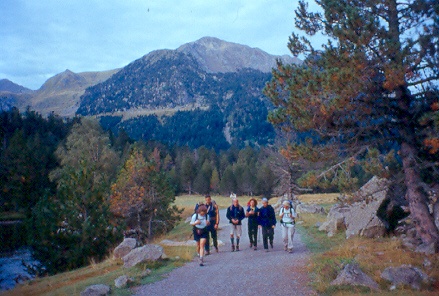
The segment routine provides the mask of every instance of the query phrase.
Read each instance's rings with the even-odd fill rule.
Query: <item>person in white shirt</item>
[[[205,245],[208,233],[207,226],[210,224],[208,215],[207,214],[207,209],[205,205],[200,205],[198,208],[197,213],[193,214],[190,224],[193,226],[193,231],[194,239],[197,243],[197,252],[199,255],[199,262],[200,266],[204,266],[204,261]]]
[[[284,250],[290,252],[288,253],[292,253],[293,249],[293,239],[295,232],[295,222],[296,214],[294,210],[291,206],[289,201],[284,201],[282,205],[283,205],[280,211],[279,215],[281,219],[282,231],[282,235],[284,246]]]

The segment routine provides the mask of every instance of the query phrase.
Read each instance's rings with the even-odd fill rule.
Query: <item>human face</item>
[[[239,203],[238,199],[234,199],[233,202],[233,204],[236,208],[239,204]]]
[[[211,201],[211,197],[205,197],[205,200],[206,204],[210,205]]]
[[[250,201],[250,206],[254,208],[255,206],[255,201],[253,200]]]
[[[267,207],[268,206],[268,202],[267,201],[263,201],[262,203],[263,207]]]

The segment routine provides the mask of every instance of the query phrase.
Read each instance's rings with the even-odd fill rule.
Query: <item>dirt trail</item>
[[[291,255],[283,250],[280,225],[275,226],[274,247],[267,252],[263,251],[262,237],[258,236],[258,251],[250,250],[247,232],[247,219],[243,219],[243,233],[240,246],[242,251],[236,252],[231,252],[229,233],[230,227],[225,217],[225,210],[220,210],[221,218],[219,239],[226,244],[220,247],[220,253],[213,253],[205,258],[205,266],[201,267],[198,264],[198,258],[182,267],[175,269],[163,280],[155,283],[136,287],[133,292],[137,295],[235,295],[268,295],[272,296],[279,295],[317,295],[309,286],[310,281],[306,269],[309,259],[309,254],[297,231],[294,240],[294,251]]]

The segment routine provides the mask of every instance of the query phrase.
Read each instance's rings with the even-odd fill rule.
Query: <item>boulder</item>
[[[114,259],[119,259],[123,257],[136,247],[136,239],[132,238],[125,238],[122,243],[121,243],[114,249],[113,254]]]
[[[323,207],[318,205],[313,204],[309,204],[301,203],[302,204],[298,204],[296,208],[297,213],[303,213],[320,214],[325,215],[326,213]]]
[[[114,281],[115,283],[115,287],[118,288],[123,288],[127,286],[130,282],[133,282],[133,280],[127,276],[125,275],[123,275],[119,277]]]
[[[422,284],[428,284],[430,280],[428,276],[418,268],[414,267],[410,265],[403,265],[399,267],[389,267],[384,270],[381,275],[381,278],[391,282],[392,286],[391,289],[394,289],[399,286],[409,286],[413,289],[420,290]]]
[[[360,286],[364,286],[376,291],[379,290],[379,285],[371,278],[361,270],[357,264],[347,264],[344,268],[338,275],[336,279],[331,282],[331,285],[341,285]]]
[[[342,205],[338,204],[332,207],[327,217],[327,221],[322,224],[319,228],[319,230],[328,232],[328,236],[333,236],[339,229],[346,229],[346,239],[355,236],[375,237],[384,235],[386,231],[385,226],[377,216],[377,211],[386,196],[389,182],[385,179],[381,179],[374,177],[352,196],[355,202],[349,205]]]
[[[93,285],[88,287],[83,291],[80,294],[80,296],[99,296],[108,295],[110,292],[110,287],[106,285],[100,284],[96,284],[98,285]]]
[[[344,220],[345,218],[345,213],[349,211],[350,210],[348,206],[344,206],[337,204],[330,209],[330,210],[327,216],[327,220],[318,228],[320,229],[318,230],[327,232],[328,236],[331,237],[339,230],[343,229],[345,230],[346,228]]]
[[[346,212],[345,218],[346,230],[346,239],[355,236],[375,237],[384,235],[386,232],[386,228],[377,215],[377,211],[385,198],[389,187],[389,181],[386,179],[381,179],[375,176],[354,194],[356,200],[361,200],[350,205],[350,211]]]
[[[124,267],[129,268],[134,266],[140,263],[148,261],[155,261],[161,258],[164,254],[162,246],[149,244],[144,246],[137,248],[134,249],[122,258],[122,259],[124,263]]]

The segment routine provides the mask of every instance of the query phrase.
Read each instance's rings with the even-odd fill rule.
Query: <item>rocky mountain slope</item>
[[[18,85],[5,79],[0,80],[0,108],[6,110],[13,106],[15,106],[22,110],[26,109],[28,106],[32,109],[44,115],[53,112],[61,116],[68,117],[74,116],[79,105],[79,100],[86,88],[104,81],[120,69],[100,72],[89,72],[77,73],[67,70],[48,79],[38,90],[34,91]]]

